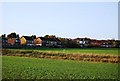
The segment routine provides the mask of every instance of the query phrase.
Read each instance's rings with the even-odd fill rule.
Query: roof
[[[45,40],[45,38],[43,37],[37,37],[41,39],[41,40]]]
[[[89,38],[84,37],[86,38],[77,38],[73,40],[92,40]]]
[[[56,38],[57,41],[61,42],[60,39]]]
[[[27,40],[35,40],[30,36],[22,36]]]
[[[53,41],[58,41],[56,42],[60,41],[59,42],[61,41],[57,38],[51,38],[39,37],[41,40]]]

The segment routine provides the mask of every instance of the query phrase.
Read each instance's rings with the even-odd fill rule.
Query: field
[[[117,79],[118,77],[118,64],[120,63],[118,53],[118,49],[116,48],[86,48],[82,49],[76,48],[53,48],[34,48],[36,49],[31,48],[27,49],[3,49],[2,54],[3,54],[2,58],[3,62],[2,67],[2,78],[5,79]]]
[[[107,54],[114,55],[118,55],[118,52],[119,48],[38,48],[34,49],[11,49],[14,50],[26,50],[24,51],[28,50],[27,51],[29,50],[41,52],[45,52],[54,53],[58,53],[71,54]]]
[[[31,58],[25,57],[7,56],[2,56],[3,63],[2,66],[2,78],[5,79],[117,79],[118,77],[118,64],[109,63],[105,63],[89,62],[76,61],[68,60],[60,60],[40,58]]]

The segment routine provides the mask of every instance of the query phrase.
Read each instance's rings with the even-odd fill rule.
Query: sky
[[[2,25],[3,23],[2,29],[2,33],[0,33],[1,34],[10,34],[11,32],[15,32],[21,36],[24,35],[34,35],[38,36],[51,35],[55,35],[58,37],[71,38],[75,38],[79,37],[81,38],[85,37],[99,39],[118,39],[118,3],[116,2],[53,2],[55,3],[51,2],[18,2],[20,3],[12,2],[8,2],[6,3],[2,3]]]

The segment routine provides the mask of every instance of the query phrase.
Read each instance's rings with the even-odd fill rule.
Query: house
[[[42,46],[42,41],[40,37],[39,37],[35,39],[34,40],[34,45],[37,46]]]
[[[102,40],[101,47],[103,47],[108,48],[113,46],[112,43],[112,41],[108,40]]]
[[[57,43],[57,47],[62,47],[61,44],[61,40],[60,42],[59,38],[56,38]]]
[[[7,37],[2,37],[2,47],[7,47],[8,45],[7,41]]]
[[[2,47],[7,47],[8,46],[6,34],[3,34],[3,36],[2,34],[0,38]]]
[[[9,38],[7,39],[8,47],[9,48],[20,48],[21,47],[20,43],[20,39],[18,38]]]
[[[102,41],[101,40],[91,39],[90,42],[90,47],[100,47],[102,43]]]
[[[74,40],[76,40],[76,41],[79,45],[79,47],[89,47],[90,41],[90,39],[88,38],[78,38]]]
[[[32,46],[34,45],[34,41],[35,37],[29,36],[22,36],[20,39],[20,43],[21,45]]]
[[[2,48],[2,37],[0,37],[0,48]]]
[[[57,38],[50,38],[40,37],[40,38],[42,41],[42,45],[48,47],[61,47],[61,41]]]
[[[20,42],[19,35],[14,32],[8,35],[7,36],[8,39],[7,40],[8,45],[11,46],[19,46],[20,44]]]
[[[20,38],[16,38],[15,41],[15,45],[18,45],[16,46],[20,45]]]
[[[10,45],[14,45],[16,40],[16,38],[8,38],[7,43]]]

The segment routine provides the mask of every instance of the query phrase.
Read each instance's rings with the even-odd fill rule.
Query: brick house
[[[34,45],[37,46],[42,46],[42,41],[40,37],[39,37],[35,39],[34,40]]]
[[[21,45],[32,46],[34,45],[34,41],[35,37],[29,36],[22,36],[20,39],[20,43]]]

